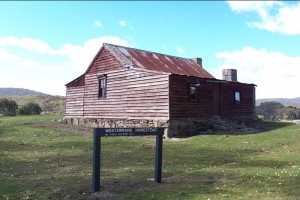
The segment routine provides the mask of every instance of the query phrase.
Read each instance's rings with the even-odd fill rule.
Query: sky
[[[30,2],[24,1],[0,1],[0,87],[10,87],[31,89],[53,95],[65,96],[66,92],[65,84],[83,74],[104,42],[146,50],[186,58],[201,57],[203,61],[203,67],[215,77],[221,79],[222,69],[230,68],[237,69],[239,82],[256,84],[256,98],[289,98],[300,97],[300,2],[296,1],[196,1],[113,1],[109,2],[101,1],[34,1]]]

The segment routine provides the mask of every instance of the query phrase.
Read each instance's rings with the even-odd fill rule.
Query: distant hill
[[[0,97],[2,96],[6,97],[4,96],[47,96],[48,94],[43,93],[35,91],[29,89],[17,88],[0,88]]]
[[[298,98],[272,98],[258,99],[256,100],[256,104],[257,106],[261,104],[263,102],[269,102],[274,101],[279,102],[285,106],[292,106],[300,108],[300,97],[296,97]]]
[[[29,89],[17,88],[0,88],[0,98],[7,98],[13,100],[17,103],[18,107],[21,107],[26,104],[32,102],[39,104],[42,109],[43,113],[54,114],[62,114],[64,113],[65,105],[65,97],[61,96],[54,96],[47,94],[35,91]]]

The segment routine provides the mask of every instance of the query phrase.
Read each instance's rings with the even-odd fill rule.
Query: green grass
[[[163,166],[162,183],[158,184],[150,180],[154,174],[154,159],[155,143],[153,139],[138,137],[126,137],[102,138],[101,192],[93,194],[91,187],[92,179],[92,130],[79,127],[71,128],[65,125],[52,122],[52,119],[59,119],[63,116],[40,116],[26,117],[0,117],[0,199],[137,199],[186,199],[190,200],[201,199],[300,199],[300,127],[287,123],[277,123],[273,130],[258,134],[243,134],[239,133],[202,136],[176,141],[165,140],[163,146]]]

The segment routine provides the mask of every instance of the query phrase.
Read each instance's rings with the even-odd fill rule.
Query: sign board
[[[163,135],[164,133],[164,128],[146,127],[144,128],[97,128],[97,130],[98,134],[102,137],[109,136],[140,136],[159,135]]]
[[[101,137],[127,136],[143,136],[156,135],[156,139],[155,162],[155,171],[154,178],[155,182],[160,183],[161,183],[162,165],[162,144],[163,140],[164,128],[147,127],[143,127],[141,128],[94,128],[93,135],[93,188],[94,192],[96,192],[100,190],[100,178],[101,144]]]

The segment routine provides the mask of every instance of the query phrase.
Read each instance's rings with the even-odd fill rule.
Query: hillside
[[[39,104],[42,109],[43,113],[54,114],[62,114],[64,113],[65,103],[65,97],[59,96],[54,96],[39,92],[27,89],[19,88],[0,88],[0,98],[6,98],[14,100],[17,104],[19,108],[28,103],[33,102]]]
[[[0,94],[1,98],[3,96],[45,96],[48,94],[43,93],[28,89],[20,88],[0,88]]]
[[[268,102],[275,101],[280,103],[284,105],[285,106],[294,106],[300,108],[300,97],[296,97],[298,98],[273,98],[257,99],[256,101],[256,105],[258,106],[263,102]]]

